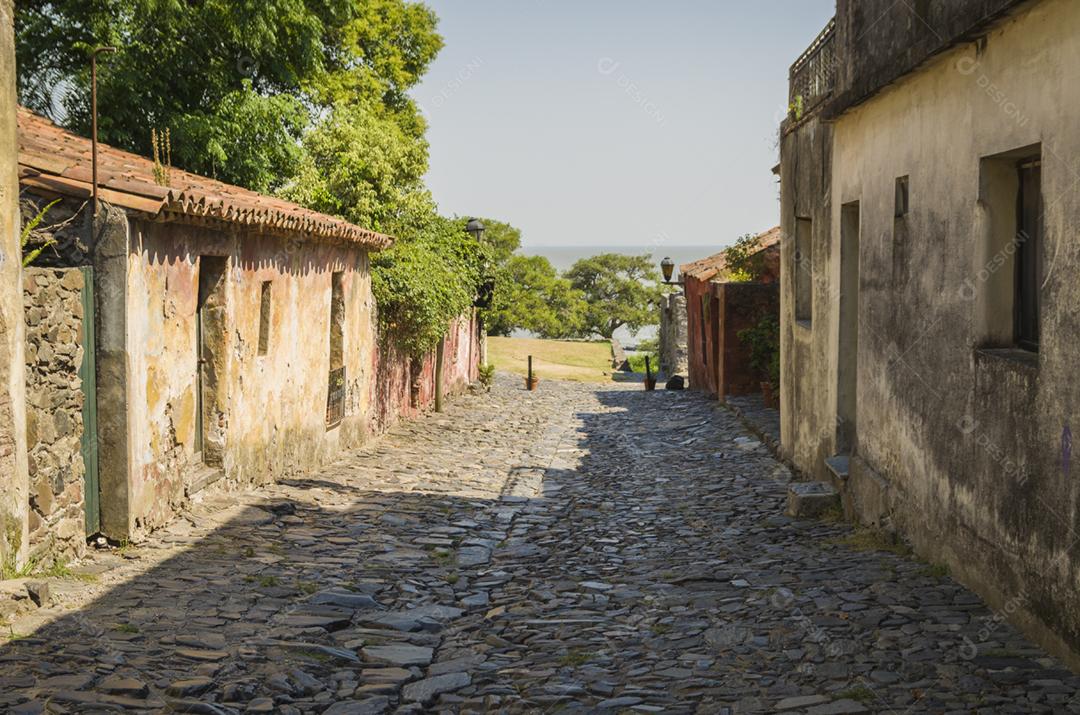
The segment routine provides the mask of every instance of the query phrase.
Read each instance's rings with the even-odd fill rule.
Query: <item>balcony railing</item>
[[[834,88],[836,71],[835,34],[835,17],[791,67],[789,75],[790,97],[790,115],[797,120],[828,96]]]

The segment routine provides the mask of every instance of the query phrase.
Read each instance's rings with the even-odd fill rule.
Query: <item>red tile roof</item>
[[[703,259],[682,265],[678,268],[684,277],[690,277],[700,281],[709,280],[724,272],[726,268],[726,248],[725,250]],[[782,235],[781,227],[777,226],[757,236],[760,245],[759,252],[779,245]]]
[[[153,162],[143,157],[98,143],[99,195],[102,201],[144,214],[154,219],[186,218],[246,226],[277,234],[313,239],[347,242],[375,249],[387,248],[394,240],[390,237],[308,209],[293,203],[176,169],[170,169],[170,186],[162,186],[155,182]],[[18,114],[20,185],[87,199],[92,195],[91,141],[60,128],[47,119],[20,107]]]

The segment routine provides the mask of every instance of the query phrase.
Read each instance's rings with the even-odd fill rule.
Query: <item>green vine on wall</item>
[[[775,390],[779,389],[780,377],[780,326],[776,317],[770,315],[765,317],[753,327],[739,331],[738,337],[741,342],[750,348],[750,366],[760,375],[762,380],[768,382]]]
[[[372,261],[372,289],[378,308],[380,334],[390,338],[409,355],[419,357],[433,349],[444,336],[451,321],[467,313],[474,304],[481,286],[490,280],[488,249],[464,231],[463,222],[435,216],[425,219],[420,226],[410,226],[404,237],[388,250],[375,255]]]

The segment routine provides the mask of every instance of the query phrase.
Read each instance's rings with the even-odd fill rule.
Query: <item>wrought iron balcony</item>
[[[790,114],[794,119],[798,120],[823,100],[830,95],[834,87],[836,71],[835,31],[836,23],[834,17],[809,47],[796,61],[791,67],[789,75],[790,100]]]

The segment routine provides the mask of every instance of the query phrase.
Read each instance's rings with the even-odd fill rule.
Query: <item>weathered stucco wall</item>
[[[718,324],[716,300],[712,292],[712,283],[708,280],[703,281],[688,275],[685,278],[685,291],[687,308],[688,334],[688,362],[689,386],[693,389],[703,391],[713,396],[717,396],[717,361],[716,328]]]
[[[949,564],[956,576],[1013,616],[1048,647],[1080,665],[1080,560],[1075,549],[1075,527],[1080,521],[1080,485],[1072,471],[1070,443],[1080,391],[1075,365],[1080,322],[1080,254],[1077,250],[1080,205],[1071,158],[1080,155],[1074,115],[1080,93],[1068,74],[1080,61],[1080,6],[1070,0],[1029,2],[990,31],[982,43],[959,46],[842,117],[836,122],[830,231],[833,247],[840,245],[841,205],[859,201],[861,224],[856,450],[851,477],[854,507],[865,520],[893,522],[927,558]],[[987,238],[996,231],[1013,232],[1016,226],[995,226],[995,209],[980,192],[980,160],[1041,143],[1045,255],[1040,353],[1025,361],[985,348],[995,343],[986,323],[994,274],[1010,263],[986,250]],[[784,428],[805,465],[816,442],[808,433],[820,424],[835,370],[835,355],[821,351],[817,324],[806,342],[787,337],[804,359],[784,362],[790,371],[804,364],[811,372],[793,385],[796,402],[810,394],[816,407],[786,406],[785,415],[797,423]],[[830,307],[828,343],[835,346],[835,303],[823,300],[839,283],[839,260],[835,248],[821,264],[814,309]],[[910,176],[910,213],[901,221],[895,218],[895,181]],[[790,158],[792,144],[808,139],[800,134],[784,140]],[[785,197],[785,220],[795,212],[790,196]],[[813,153],[798,154],[799,173]]]
[[[783,452],[805,476],[823,479],[826,470],[824,460],[836,453],[836,349],[838,310],[831,287],[830,268],[833,264],[831,193],[832,128],[814,115],[783,137],[781,144],[781,211],[782,221],[780,307],[781,342],[781,443]],[[795,320],[796,275],[800,270],[811,283],[811,316],[809,320]],[[808,221],[811,250],[806,257],[796,250],[797,223]]]
[[[27,554],[29,489],[26,457],[24,363],[23,355],[24,331],[21,283],[21,253],[19,243],[20,223],[18,203],[15,66],[13,31],[13,8],[11,0],[0,0],[0,279],[0,476],[0,560],[7,564],[21,563]]]
[[[203,392],[204,461],[223,474],[224,484],[233,487],[254,484],[313,469],[341,449],[358,443],[367,435],[375,340],[367,256],[363,250],[314,244],[300,244],[266,236],[241,237],[210,229],[133,221],[127,264],[126,334],[129,447],[129,529],[132,533],[164,523],[201,483],[196,452],[198,355],[196,337],[200,270],[210,271],[215,258],[226,259],[219,297],[224,306],[223,318],[203,319],[203,344],[213,341],[212,357],[203,375],[212,375],[213,388]],[[343,356],[347,384],[344,417],[339,424],[327,426],[326,415],[330,365],[331,280],[340,271],[343,296]],[[264,281],[269,283],[269,332],[265,355],[259,349]]]
[[[79,373],[83,357],[83,276],[80,269],[24,268],[23,282],[26,328],[26,381],[27,439],[30,486],[29,538],[30,556],[39,562],[76,558],[85,552],[84,465],[81,444],[83,429],[83,395]]]
[[[413,417],[433,407],[435,394],[435,362],[437,352],[433,350],[421,359],[410,359],[394,346],[391,340],[383,340],[376,357],[375,370],[377,376],[369,412],[374,417],[376,430],[384,430],[402,418]],[[443,358],[443,390],[445,395],[463,392],[469,385],[477,380],[482,350],[479,320],[473,315],[460,317],[452,322],[444,339]]]

